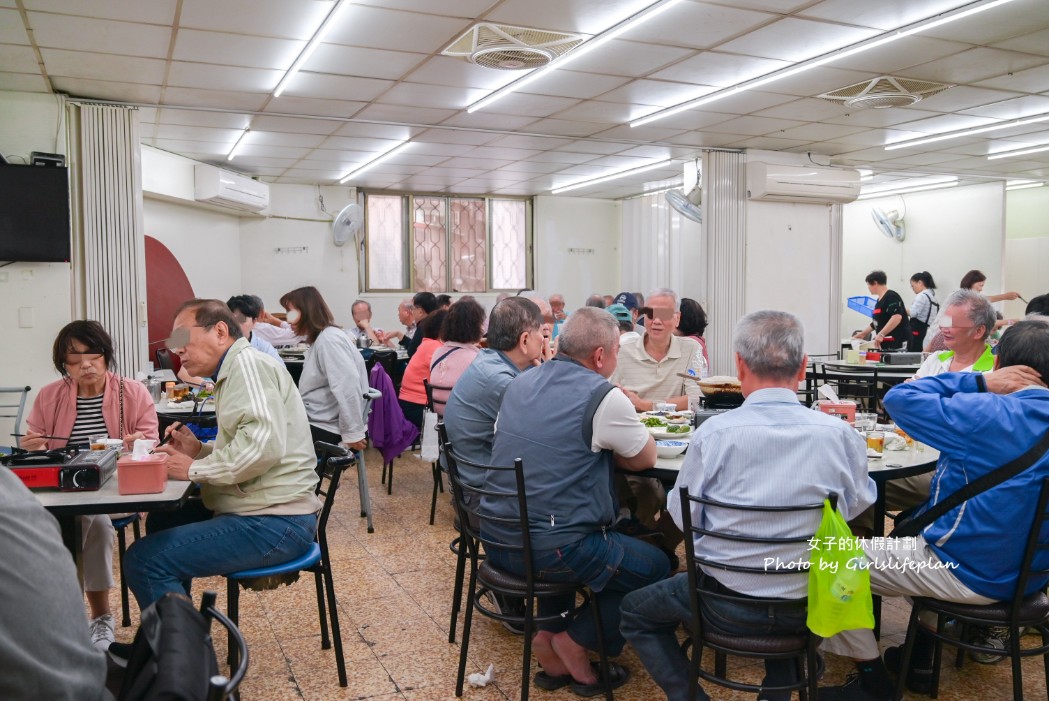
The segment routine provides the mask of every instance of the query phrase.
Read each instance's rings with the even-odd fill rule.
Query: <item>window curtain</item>
[[[667,287],[676,291],[681,296],[698,298],[698,293],[702,288],[699,278],[703,275],[700,265],[702,228],[700,224],[684,218],[668,205],[662,192],[624,200],[622,207],[622,235],[621,278],[624,290],[639,291],[646,294],[654,288]]]

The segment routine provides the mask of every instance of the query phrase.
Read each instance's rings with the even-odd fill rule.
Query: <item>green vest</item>
[[[983,373],[992,371],[994,367],[994,357],[991,346],[985,344],[985,350],[972,367],[972,372],[979,372]],[[941,362],[945,362],[951,359],[955,355],[954,351],[947,350],[936,355]]]

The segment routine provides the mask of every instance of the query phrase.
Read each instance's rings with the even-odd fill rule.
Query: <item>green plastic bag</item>
[[[825,638],[845,630],[874,628],[873,608],[870,581],[869,562],[858,540],[852,533],[840,512],[832,508],[829,500],[825,500],[821,523],[814,537],[810,541],[810,567],[809,572],[807,626],[814,633]]]

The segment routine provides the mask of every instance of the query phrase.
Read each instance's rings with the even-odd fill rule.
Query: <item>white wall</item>
[[[14,263],[0,269],[0,326],[3,330],[4,341],[0,346],[0,386],[31,386],[33,390],[27,404],[27,412],[40,387],[56,379],[58,375],[51,362],[51,348],[58,331],[73,318],[71,280],[71,266],[66,263]],[[28,159],[30,152],[66,153],[64,109],[60,98],[54,96],[0,91],[0,151],[12,164]],[[0,418],[0,444],[11,445],[11,421]],[[31,309],[32,327],[19,328],[18,310],[24,307]]]
[[[620,203],[616,201],[570,197],[540,196],[535,198],[534,217],[534,288],[546,296],[556,292],[564,294],[568,310],[582,306],[588,296],[594,293],[614,295],[621,291],[620,262],[621,240]],[[570,249],[582,249],[586,252],[571,252]]]
[[[805,327],[806,351],[814,355],[837,351],[838,339],[832,339],[828,317],[831,278],[829,271],[834,263],[831,259],[831,206],[802,203],[784,203],[748,201],[746,208],[746,234],[745,313],[766,309],[774,309],[793,313],[801,319]]]
[[[231,295],[240,293],[242,277],[240,220],[235,216],[220,214],[185,205],[151,198],[146,196],[143,205],[144,233],[165,244],[182,266],[197,297],[226,299]]]
[[[843,298],[868,294],[864,279],[871,270],[880,269],[886,272],[890,289],[897,291],[909,307],[914,296],[909,287],[910,276],[919,271],[930,271],[937,285],[937,297],[942,302],[958,285],[963,275],[970,269],[980,269],[988,276],[985,293],[992,294],[1003,290],[1004,210],[1004,191],[1002,182],[885,197],[855,202],[844,206]],[[899,211],[905,215],[906,239],[901,244],[889,239],[876,228],[871,216],[871,207]],[[842,331],[845,336],[867,324],[870,320],[846,308],[842,317]]]
[[[1049,277],[1046,273],[1049,268],[1049,185],[1038,188],[1006,191],[1006,239],[1005,280],[1008,289],[1017,291],[1029,301],[1033,296],[1049,293]],[[1018,300],[1004,303],[1004,314],[1008,319],[1022,316],[1027,304]]]

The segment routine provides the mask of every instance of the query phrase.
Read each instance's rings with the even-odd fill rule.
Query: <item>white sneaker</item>
[[[107,651],[111,643],[115,642],[115,625],[113,616],[110,614],[104,614],[92,620],[89,625],[91,640],[95,647],[103,651]]]

